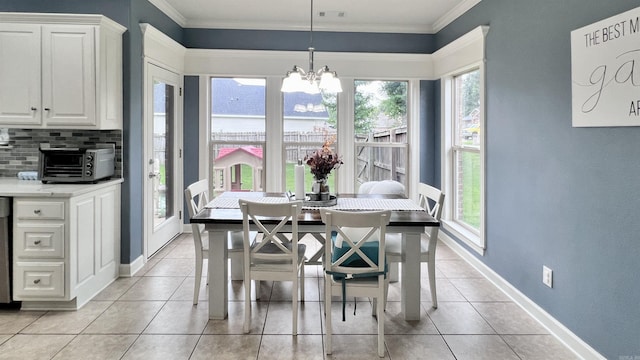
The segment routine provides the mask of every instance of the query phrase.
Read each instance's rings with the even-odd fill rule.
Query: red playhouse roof
[[[250,146],[243,146],[245,147],[233,148],[221,148],[218,153],[216,160],[224,157],[237,151],[243,151],[252,155],[257,158],[263,159],[263,149],[261,148]]]

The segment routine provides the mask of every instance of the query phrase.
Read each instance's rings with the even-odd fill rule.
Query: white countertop
[[[40,181],[34,180],[20,180],[16,178],[0,178],[0,197],[48,197],[69,197],[78,195],[123,182],[123,179],[116,179],[101,181],[95,184],[72,184],[50,183],[44,184]]]

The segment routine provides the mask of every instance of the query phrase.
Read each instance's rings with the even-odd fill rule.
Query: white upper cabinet
[[[0,126],[27,128],[122,129],[122,35],[124,27],[101,15],[84,15],[0,13]]]

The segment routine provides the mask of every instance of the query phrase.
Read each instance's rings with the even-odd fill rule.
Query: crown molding
[[[446,13],[432,25],[432,29],[434,33],[438,32],[479,3],[482,1],[480,0],[465,0],[452,9]]]
[[[66,24],[89,25],[101,26],[110,28],[120,33],[126,32],[126,27],[107,17],[102,15],[86,14],[72,14],[50,13],[26,13],[0,12],[0,23],[27,23],[50,24]]]
[[[187,27],[187,19],[172,6],[164,0],[148,0],[149,2],[160,10],[174,21],[183,28]]]

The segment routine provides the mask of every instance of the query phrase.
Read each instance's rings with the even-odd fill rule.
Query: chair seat
[[[262,247],[257,253],[260,254],[280,254],[283,252],[275,244],[269,243]],[[266,259],[254,258],[253,261],[252,266],[259,264],[282,264],[291,263],[291,260],[287,259],[278,260],[272,259]],[[306,244],[298,244],[298,263],[304,261],[304,257],[306,249]],[[251,248],[253,249],[258,244],[254,243]],[[291,249],[290,243],[286,248]]]

